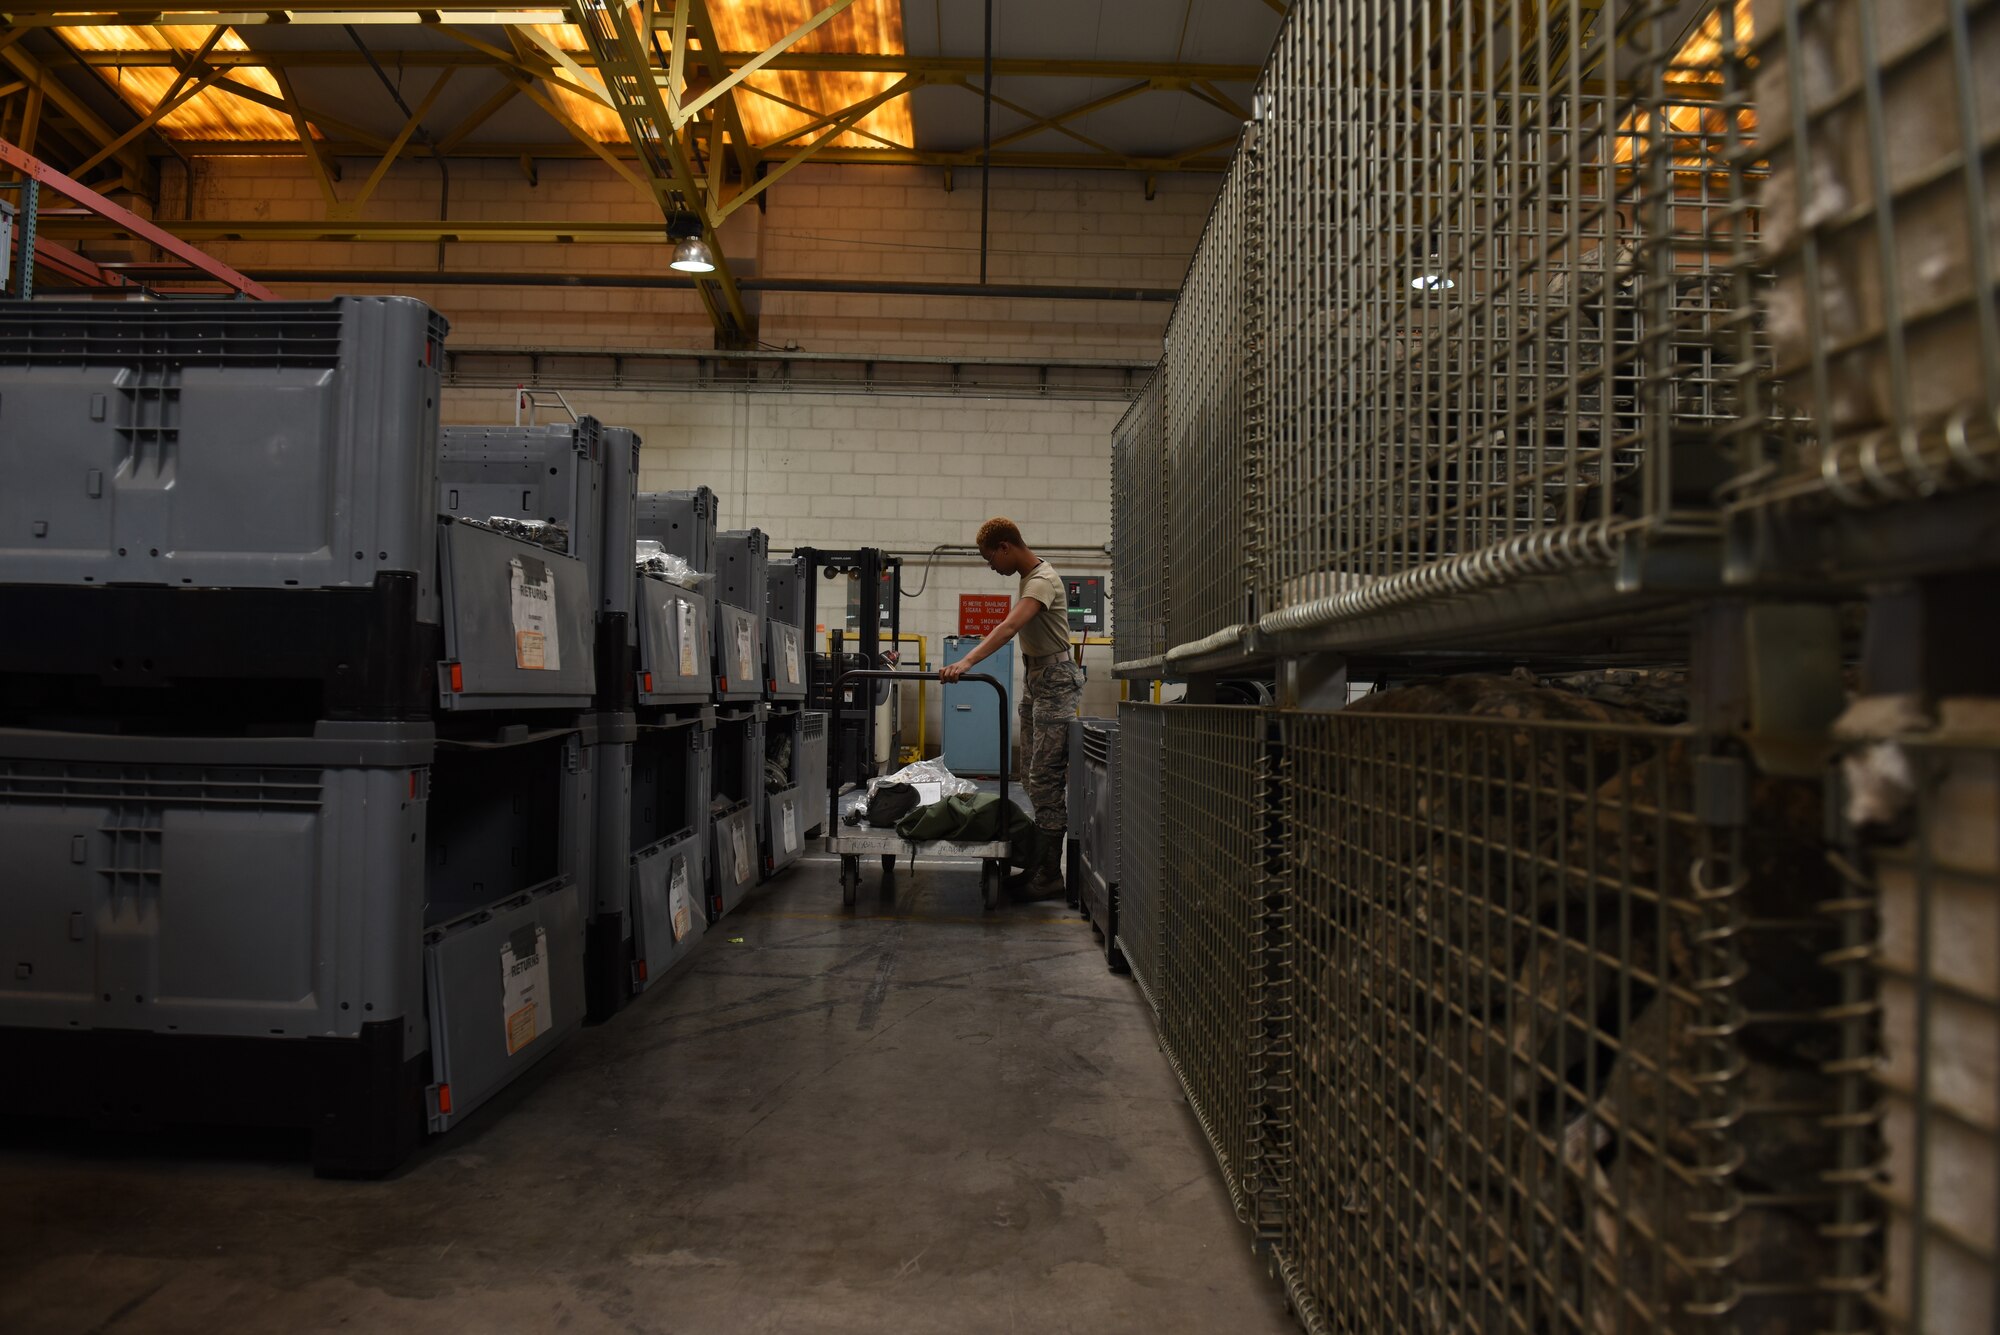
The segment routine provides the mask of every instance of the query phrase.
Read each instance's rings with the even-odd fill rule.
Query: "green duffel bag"
[[[952,796],[906,814],[896,825],[898,836],[913,841],[991,842],[1005,837],[1023,848],[1029,848],[1033,830],[1033,820],[1016,804],[1010,801],[1006,804],[1008,827],[1004,836],[1000,829],[1000,797],[994,793],[975,793]]]

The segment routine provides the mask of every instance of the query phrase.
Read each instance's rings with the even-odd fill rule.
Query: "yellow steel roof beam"
[[[1227,168],[1227,156],[1180,159],[1170,156],[1021,150],[993,153],[993,167],[1136,171],[1155,173],[1192,172],[1210,174]],[[820,161],[848,164],[949,167],[976,167],[981,159],[978,147],[956,150],[921,150],[910,148],[862,145],[828,147],[816,155]],[[467,141],[458,145],[451,156],[472,159],[514,159],[524,156],[554,160],[575,160],[598,155],[582,144],[563,139],[542,140]],[[296,141],[289,140],[191,141],[181,146],[189,157],[292,156],[302,151]],[[372,157],[381,153],[384,143],[335,138],[320,141],[325,152],[338,157]],[[637,160],[637,154],[622,141],[601,146],[628,164]],[[759,161],[776,161],[776,155],[759,154]],[[705,175],[696,173],[705,188]]]
[[[650,183],[607,146],[599,141],[563,111],[560,104],[534,87],[532,81],[509,70],[506,76],[515,81],[516,91],[526,96],[568,133],[571,137],[643,194],[651,196],[654,192]]]
[[[334,187],[334,170],[321,146],[314,138],[309,118],[301,106],[288,73],[278,69],[273,74],[280,90],[284,106],[291,119],[329,213],[339,210],[340,201]],[[189,69],[196,68],[191,62]]]
[[[1044,115],[1024,110],[1019,113],[1030,117],[1031,123],[992,140],[990,148],[1000,149],[1028,138],[1046,129],[1055,129],[1102,152],[1112,152],[1105,145],[1089,139],[1068,127],[1066,122],[1122,102],[1154,88],[1154,83],[1149,80],[1136,83],[1052,115]]]
[[[448,156],[472,133],[521,94],[519,84],[506,79],[502,70],[503,84],[487,101],[470,113],[436,142],[435,151],[438,156]]]
[[[92,108],[28,51],[12,43],[0,45],[0,61],[12,66],[24,82],[59,110],[98,147],[112,143],[120,136]],[[144,194],[153,195],[157,192],[157,173],[151,160],[135,143],[128,142],[116,149],[113,155]]]
[[[995,58],[995,77],[1108,78],[1247,83],[1257,80],[1260,67],[1121,61]],[[786,52],[771,58],[764,71],[914,73],[929,75],[979,75],[984,67],[978,58],[933,57],[900,53]],[[367,64],[357,51],[335,49],[285,51],[216,51],[211,63],[250,65],[340,68]],[[390,67],[416,68],[485,63],[470,53],[441,48],[380,48],[377,59]],[[82,50],[75,53],[78,63],[99,67],[135,67],[172,65],[174,53],[160,50]],[[734,69],[757,53],[717,50],[713,64]],[[569,51],[570,58],[586,68],[596,63],[589,51]],[[706,46],[690,46],[688,60],[709,64]],[[702,39],[702,10],[696,9],[691,18],[694,38]],[[450,22],[429,25],[436,31],[450,32]],[[63,26],[89,27],[90,23],[67,23]]]
[[[687,7],[694,37],[700,41],[700,58],[704,69],[712,80],[726,77],[729,66],[720,54],[721,46],[707,0],[688,0]],[[717,106],[738,162],[740,179],[747,184],[753,178],[757,165],[757,158],[735,91]],[[709,169],[715,174],[717,183],[712,186],[711,196],[719,198],[720,174],[712,160]],[[743,88],[761,92],[754,84],[743,84]]]
[[[573,80],[566,71],[539,55],[521,50],[521,37],[534,35],[530,28],[509,28],[509,36],[514,48],[512,52],[499,48],[468,32],[448,24],[437,24],[435,29],[485,56],[502,74],[512,69],[533,78],[544,79],[566,91],[609,108],[612,104],[604,91],[601,78],[590,76],[580,81]],[[406,63],[422,66],[422,61],[414,60]],[[576,63],[572,60],[567,64],[573,69]]]
[[[227,71],[211,69],[189,88],[194,66],[190,65],[181,69],[172,83],[152,109],[114,141],[104,146],[68,174],[79,179],[130,142],[154,127],[167,115],[226,76]],[[196,52],[197,61],[209,53],[228,29],[219,25],[212,29]]]
[[[875,108],[907,91],[917,81],[916,76],[905,76],[895,84],[846,109],[819,138],[748,186],[721,209],[714,221],[719,222],[760,194],[796,167],[813,157]]]
[[[744,84],[745,91],[816,119],[798,126],[776,139],[752,146],[756,150],[768,153],[771,149],[783,146],[802,134],[808,133],[844,113],[845,109],[830,113],[822,113],[811,107],[788,98],[774,91],[755,84]],[[858,124],[849,127],[850,131],[893,149],[903,149],[908,147]]]
[[[768,49],[753,56],[691,102],[675,107],[676,127],[685,123],[717,98],[725,95],[749,75],[760,69],[830,19],[850,7],[854,0],[833,0],[809,20],[793,30]],[[671,95],[677,99],[680,89],[670,89]]]
[[[725,345],[734,346],[754,343],[755,327],[715,232],[716,220],[709,213],[661,89],[650,51],[624,4],[586,0],[569,19],[581,29],[663,215],[686,211],[701,219],[703,237],[714,256],[715,272],[697,280],[696,287]]]
[[[355,198],[340,206],[337,213],[352,213],[364,206],[421,125],[423,117],[428,115],[456,72],[452,67],[440,72],[426,95],[410,115],[399,132],[382,155]]]

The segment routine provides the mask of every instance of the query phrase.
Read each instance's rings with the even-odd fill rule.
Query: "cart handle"
[[[827,829],[830,838],[839,830],[838,816],[840,727],[843,711],[844,687],[850,679],[905,681],[942,681],[942,673],[933,671],[915,672],[869,669],[852,669],[840,674],[833,686],[831,716],[829,723],[829,782]],[[983,682],[993,687],[999,696],[1000,754],[1002,760],[999,787],[1001,806],[1001,841],[1005,840],[1011,824],[1005,813],[1009,795],[1009,771],[1011,766],[1010,729],[1006,706],[1007,700],[1006,687],[989,673],[968,673],[958,679],[965,682]]]

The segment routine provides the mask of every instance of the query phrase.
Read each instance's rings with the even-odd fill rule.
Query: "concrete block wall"
[[[766,191],[767,207],[745,206],[723,228],[724,250],[739,276],[974,284],[979,276],[979,192],[975,175],[961,171],[949,193],[939,168],[805,165]],[[759,313],[761,341],[811,351],[1149,360],[1158,357],[1170,305],[1163,301],[768,292],[748,294]],[[988,273],[991,283],[1166,289],[1178,287],[1208,214],[1220,178],[1204,175],[1162,175],[1149,201],[1136,174],[999,170],[993,173]],[[425,284],[413,278],[398,286],[445,311],[460,347],[712,347],[711,324],[691,289]],[[532,187],[513,162],[464,160],[452,163],[448,196],[434,165],[418,159],[393,166],[359,216],[434,224],[442,211],[451,221],[659,221],[658,208],[646,195],[596,161],[544,160]],[[667,277],[665,244],[461,244],[227,240],[203,243],[222,259],[254,275],[282,270],[438,271],[465,276],[498,273]],[[169,165],[163,219],[306,221],[325,218],[327,206],[303,158],[202,158],[190,169]],[[354,289],[352,284],[279,285],[285,295],[322,296]],[[356,161],[335,191],[350,200],[372,165]]]
[[[926,566],[925,554],[940,544],[969,545],[982,520],[1000,513],[1015,519],[1027,540],[1064,572],[1109,574],[1109,433],[1126,406],[1118,402],[922,396],[575,389],[564,391],[575,410],[637,431],[643,439],[640,486],[649,491],[708,485],[719,494],[724,527],[760,527],[770,534],[774,553],[797,546],[883,548],[906,555],[906,588],[923,592],[903,603],[904,631],[926,636],[933,661],[942,656],[941,637],[957,632],[960,593],[1011,594],[1015,587],[972,557],[939,557]],[[514,396],[507,390],[453,388],[444,395],[443,412],[448,423],[512,422]],[[1109,646],[1087,648],[1086,714],[1116,713]],[[926,739],[935,753],[941,722],[937,692],[927,691]],[[916,692],[904,703],[905,741],[915,744]],[[907,645],[906,666],[914,666],[915,645]]]

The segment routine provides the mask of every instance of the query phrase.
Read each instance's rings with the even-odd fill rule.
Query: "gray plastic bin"
[[[763,705],[762,771],[758,788],[761,802],[759,825],[764,874],[767,878],[797,860],[803,849],[805,834],[811,818],[801,796],[808,786],[805,774],[804,711],[795,705]],[[785,782],[775,791],[771,786],[781,771]],[[823,793],[823,780],[811,790]]]
[[[585,1018],[585,936],[594,840],[592,764],[586,760],[586,733],[605,745],[601,716],[589,727],[527,732],[494,742],[440,741],[433,775],[426,874],[424,977],[431,1018],[432,1076],[427,1108],[432,1130],[443,1130],[524,1070]]]
[[[632,749],[638,733],[635,715],[628,712],[602,712],[583,715],[579,721],[580,772],[590,776],[590,784],[582,796],[586,806],[588,865],[586,915],[593,920],[601,914],[619,915],[625,912],[624,871],[631,848]]]
[[[715,698],[714,647],[710,600],[706,594],[685,588],[654,576],[641,576],[636,582],[636,623],[638,639],[636,702],[645,707],[701,703]]]
[[[735,909],[758,880],[758,839],[755,827],[755,802],[745,799],[713,818],[711,849],[711,915],[717,919]]]
[[[767,614],[772,620],[798,626],[804,624],[804,592],[802,585],[812,574],[801,557],[794,556],[766,560]]]
[[[607,550],[604,531],[604,434],[596,418],[585,416],[572,423],[525,426],[450,426],[443,428],[439,462],[438,512],[457,519],[483,520],[494,517],[561,524],[567,533],[567,553],[585,562],[592,570],[594,587],[601,585]]]
[[[7,945],[6,970],[0,977],[0,1027],[276,1037],[357,1037],[365,1023],[401,1018],[405,1056],[424,1050],[422,972],[425,830],[434,739],[429,724],[321,724],[315,736],[292,739],[134,737],[0,730],[0,941]]]
[[[602,573],[597,588],[601,610],[627,613],[627,644],[636,643],[636,627],[630,619],[636,588],[635,559],[637,483],[642,438],[628,428],[604,426],[601,431],[601,451],[603,468]]]
[[[765,625],[765,677],[767,698],[774,700],[799,701],[805,698],[808,685],[804,634],[798,626],[769,619]]]
[[[802,814],[807,818],[804,833],[810,835],[820,832],[824,823],[824,803],[812,798],[812,794],[823,791],[829,782],[828,728],[830,715],[826,711],[809,710],[801,712],[799,758],[795,772],[802,788],[808,796]]]
[[[424,972],[433,1030],[433,1085],[429,1091],[428,1112],[432,1131],[446,1131],[549,1052],[582,1024],[585,1009],[583,892],[570,877],[560,876],[527,891],[433,927],[424,937]]]
[[[762,700],[766,688],[762,620],[757,614],[717,600],[712,606],[714,617],[715,700],[741,702]]]
[[[667,976],[694,951],[708,925],[708,906],[703,902],[705,861],[701,837],[691,829],[682,836],[633,853],[631,861],[635,922],[632,990],[639,993]]]
[[[704,486],[693,490],[639,493],[636,505],[635,538],[660,541],[667,551],[679,555],[700,572],[713,573],[716,567],[715,544],[720,503],[715,492]]]
[[[803,786],[796,785],[782,791],[768,793],[765,798],[767,817],[767,875],[774,874],[795,862],[803,850],[808,820],[807,803]]]
[[[1121,878],[1121,852],[1117,789],[1119,726],[1115,719],[1081,719],[1080,739],[1085,781],[1085,800],[1080,840],[1081,864],[1080,900],[1088,917],[1098,926],[1108,944],[1115,941],[1115,892]]]
[[[442,520],[440,576],[446,657],[437,677],[440,702],[448,710],[519,708],[588,708],[595,684],[594,598],[584,562],[520,539],[465,523]]]
[[[717,601],[763,615],[767,612],[769,601],[767,574],[769,538],[760,528],[722,531],[716,535],[714,573],[716,577],[715,597]]]
[[[586,928],[586,994],[590,1020],[606,1020],[618,1010],[629,993],[627,982],[631,935],[629,858],[633,843],[634,749],[638,733],[635,715],[625,710],[584,714],[578,721],[583,836],[586,850],[576,862],[588,871],[584,880]]]
[[[131,583],[200,588],[367,587],[384,571],[418,575],[420,620],[435,621],[437,407],[444,320],[421,302],[406,298],[346,297],[322,302],[0,303],[0,549],[0,583],[73,585]]]
[[[1084,834],[1090,802],[1090,777],[1083,747],[1083,730],[1087,722],[1082,718],[1071,719],[1069,726],[1068,760],[1065,795],[1069,837],[1070,841],[1080,844]]]
[[[708,919],[709,772],[715,718],[705,711],[643,726],[635,749],[630,821],[631,843],[626,861],[625,883],[631,900],[632,932],[629,991],[639,993],[663,977],[692,950]],[[681,917],[685,906],[693,925]]]

